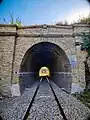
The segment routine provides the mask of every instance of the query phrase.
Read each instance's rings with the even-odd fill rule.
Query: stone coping
[[[17,27],[17,25],[13,24],[0,24],[0,27]]]
[[[46,29],[47,27],[50,28],[58,28],[71,29],[74,27],[90,27],[90,25],[88,24],[82,24],[78,23],[76,24],[77,23],[70,25],[46,25],[48,24],[36,25],[24,26],[18,27],[17,25],[13,24],[14,25],[6,24],[0,24],[0,27],[16,27],[18,29],[27,29],[30,28],[28,29],[33,28],[42,28]]]

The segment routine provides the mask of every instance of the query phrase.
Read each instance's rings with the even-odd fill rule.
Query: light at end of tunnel
[[[45,67],[41,67],[39,71],[39,77],[47,76],[50,77],[50,73],[49,68],[48,68],[44,66]]]

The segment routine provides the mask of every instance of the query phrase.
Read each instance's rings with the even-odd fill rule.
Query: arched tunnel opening
[[[29,49],[28,50],[24,56],[20,67],[20,72],[22,73],[26,73],[21,75],[23,76],[20,76],[20,90],[22,94],[22,91],[26,88],[31,87],[35,82],[39,80],[39,71],[41,67],[45,66],[49,68],[50,72],[50,80],[51,80],[60,87],[63,88],[68,89],[68,91],[71,87],[71,76],[65,73],[70,73],[71,71],[71,66],[67,56],[63,50],[57,45],[53,43],[47,42],[41,42],[39,43],[34,45]]]

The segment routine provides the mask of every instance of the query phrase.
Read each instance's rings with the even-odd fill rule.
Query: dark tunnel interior
[[[69,61],[65,53],[60,47],[55,44],[47,42],[43,42],[36,44],[29,49],[26,53],[22,61],[20,71],[21,72],[27,73],[20,76],[20,86],[21,90],[31,86],[31,85],[35,83],[35,81],[39,80],[39,71],[41,67],[45,66],[49,68],[50,72],[50,79],[56,83],[58,85],[62,87],[66,86],[62,84],[67,84],[66,88],[67,87],[68,87],[68,81],[71,82],[70,80],[65,81],[59,79],[65,79],[65,75],[61,74],[58,74],[62,72],[62,73],[71,72],[70,65]],[[66,81],[66,83],[64,82]],[[61,81],[63,82],[60,82]]]

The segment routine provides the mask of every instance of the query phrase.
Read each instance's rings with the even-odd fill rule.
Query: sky
[[[23,25],[27,25],[42,24],[56,24],[57,22],[67,20],[69,24],[70,23],[73,23],[73,21],[77,21],[78,20],[80,16],[85,17],[87,17],[90,11],[90,4],[85,0],[3,0],[3,1],[0,5],[0,23],[4,23],[4,17],[9,24],[10,18],[9,13],[13,13],[14,19],[17,19],[15,18],[20,17],[21,21]]]

